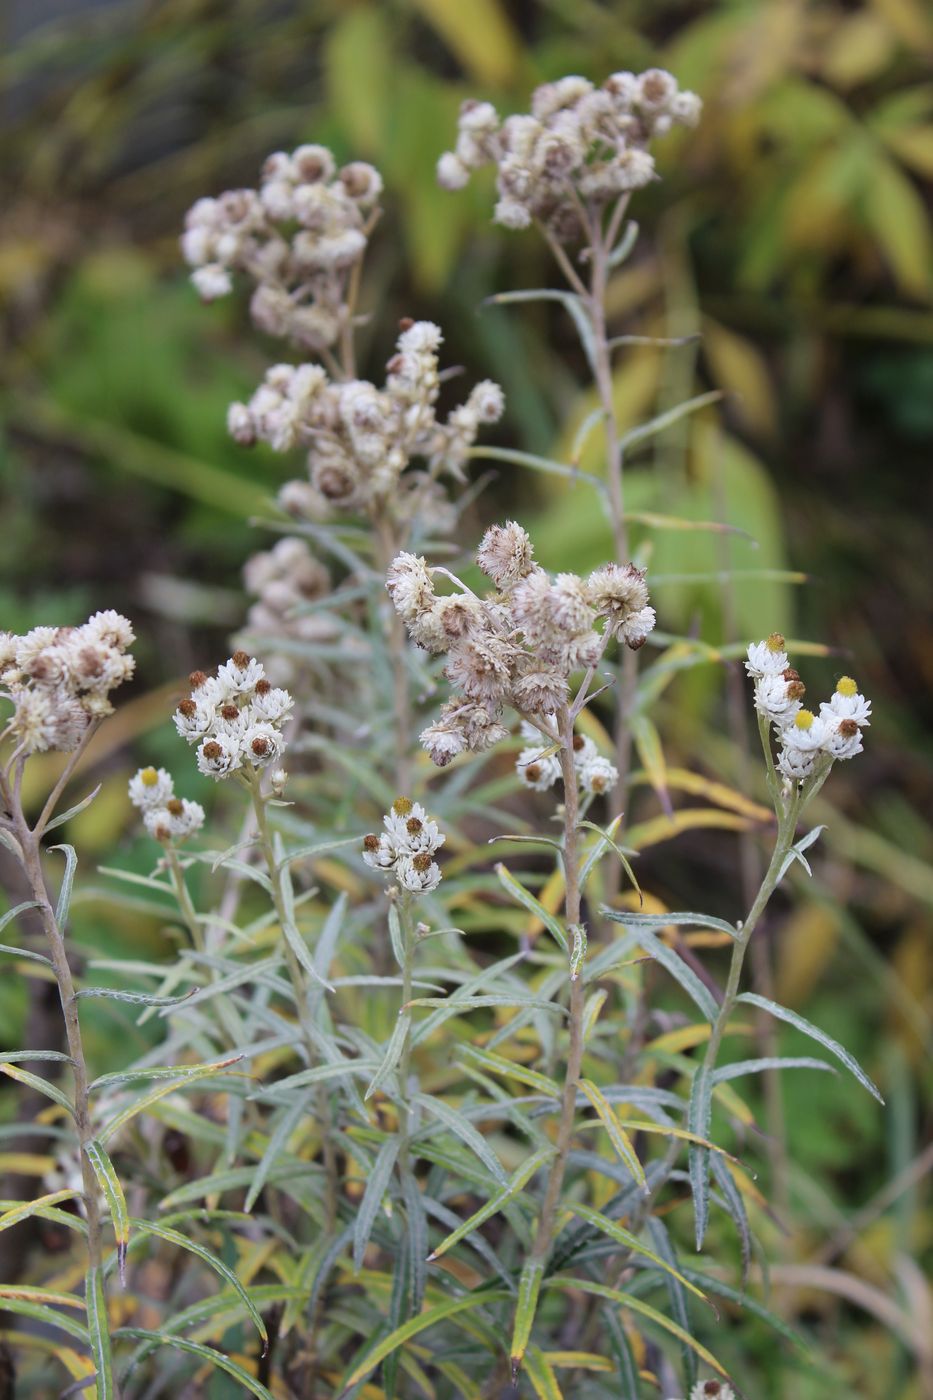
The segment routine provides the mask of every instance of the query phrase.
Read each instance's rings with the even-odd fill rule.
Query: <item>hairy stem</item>
[[[309,1067],[313,1067],[319,1059],[310,1024],[307,979],[284,932],[288,917],[282,883],[283,879],[269,829],[265,795],[262,791],[260,771],[250,766],[246,776],[257,824],[258,844],[263,855],[272,886],[273,902],[283,933],[282,944],[294,996]],[[316,1115],[322,1138],[322,1153],[326,1179],[325,1218],[336,1223],[339,1196],[338,1158],[332,1132],[333,1120],[329,1093],[324,1083],[318,1088]]]
[[[570,982],[569,1031],[570,1036],[556,1143],[556,1153],[551,1166],[530,1259],[543,1264],[550,1252],[575,1121],[578,1083],[583,1060],[583,1018],[585,999],[582,976],[577,975]],[[562,739],[560,757],[564,794],[564,818],[563,851],[566,884],[565,919],[569,933],[580,924],[581,908],[579,873],[577,777],[574,764],[573,723],[567,705],[561,708],[558,716]]]
[[[411,733],[413,725],[412,708],[406,659],[407,641],[404,623],[394,608],[389,608],[387,629],[387,640],[393,683],[393,707],[395,738],[395,756],[394,777],[397,795],[408,795],[411,782]],[[383,513],[375,517],[376,560],[380,573],[385,577],[399,547],[392,525]]]
[[[86,1148],[93,1137],[89,1095],[89,1078],[80,1024],[77,996],[62,929],[49,896],[42,869],[39,822],[35,830],[30,830],[21,805],[18,784],[12,792],[4,779],[1,794],[11,816],[11,824],[22,853],[22,863],[45,935],[58,989],[73,1077],[73,1113],[80,1154],[80,1164],[87,1228],[88,1279],[102,1270],[103,1256],[100,1189]],[[40,820],[43,825],[50,819],[55,805],[49,801]],[[68,778],[64,774],[54,790],[59,794]],[[73,762],[65,772],[73,770]],[[109,1334],[105,1343],[109,1350]]]
[[[406,1019],[405,1033],[399,1061],[398,1079],[400,1092],[399,1113],[399,1131],[401,1142],[398,1161],[400,1178],[404,1179],[410,1170],[409,1138],[410,1126],[410,1116],[408,1108],[408,1083],[410,1075],[412,1043],[411,1039],[412,1023],[410,1013]],[[405,1008],[412,999],[414,936],[410,894],[402,894],[397,906],[402,936],[403,948],[401,1008]]]

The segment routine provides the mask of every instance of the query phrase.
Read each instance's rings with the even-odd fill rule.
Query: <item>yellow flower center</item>
[[[837,693],[847,697],[854,696],[858,691],[857,682],[852,678],[848,676],[843,676],[838,681],[836,687]]]
[[[406,817],[412,810],[413,804],[411,800],[406,797],[397,797],[392,805],[392,810],[397,816]]]
[[[797,714],[794,721],[796,726],[801,729],[806,731],[812,727],[814,720],[814,713],[806,709],[801,709]]]
[[[157,785],[159,779],[157,770],[153,767],[149,766],[141,771],[140,776],[141,781],[144,786],[151,787]]]
[[[782,652],[785,648],[785,639],[783,635],[777,632],[770,634],[766,641],[766,646],[769,651],[775,654]]]

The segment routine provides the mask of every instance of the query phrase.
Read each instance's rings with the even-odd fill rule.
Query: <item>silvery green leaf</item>
[[[776,1018],[786,1022],[821,1044],[843,1063],[860,1083],[883,1105],[884,1100],[878,1088],[850,1053],[829,1035],[804,1018],[787,1008],[754,993],[746,992],[739,995],[736,1000],[750,1004],[768,1012]]]
[[[353,1240],[353,1263],[356,1273],[361,1268],[377,1213],[383,1201],[402,1144],[400,1137],[387,1137],[380,1148],[368,1178],[363,1197],[357,1209]]]
[[[680,984],[697,1006],[707,1021],[713,1024],[717,1018],[718,1008],[710,992],[693,971],[676,952],[654,936],[651,928],[629,923],[628,915],[605,908],[601,911],[606,917],[629,926],[634,940],[662,965]]]
[[[814,828],[793,845],[787,853],[783,861],[778,874],[777,883],[780,883],[789,868],[796,859],[803,867],[812,879],[812,869],[803,854],[816,841],[823,830],[827,829],[825,823]]]

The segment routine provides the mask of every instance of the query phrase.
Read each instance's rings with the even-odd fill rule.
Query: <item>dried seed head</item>
[[[409,834],[414,836],[423,830],[423,823],[419,818],[412,816],[406,821],[406,828]]]
[[[787,686],[787,696],[792,700],[801,700],[806,692],[806,687],[799,679],[790,681]]]
[[[379,849],[380,841],[380,837],[372,832],[363,837],[363,848],[365,851],[374,852]]]
[[[800,677],[799,672],[794,668],[789,666],[783,671],[782,675],[783,679],[789,682],[794,681],[799,681]]]
[[[428,870],[433,862],[433,852],[422,852],[415,855],[412,859],[412,864],[415,870],[422,874]]]
[[[258,757],[263,757],[269,753],[270,749],[270,743],[268,739],[261,735],[257,735],[251,742],[250,747],[253,753]]]

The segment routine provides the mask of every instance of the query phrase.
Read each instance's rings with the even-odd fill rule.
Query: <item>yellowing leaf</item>
[[[865,215],[880,245],[880,251],[890,266],[898,283],[907,291],[922,296],[929,294],[933,261],[933,241],[929,219],[923,199],[908,178],[889,160],[881,156],[873,162],[871,176],[871,197],[865,203]]]
[[[895,37],[890,27],[880,15],[869,10],[860,10],[837,23],[826,51],[823,66],[824,75],[834,87],[847,90],[881,73],[890,62],[895,46]]]
[[[518,38],[498,0],[418,0],[414,0],[414,5],[445,42],[471,76],[479,82],[495,86],[505,85],[514,78],[521,65],[521,48]]]
[[[730,404],[745,425],[760,435],[770,435],[775,429],[777,413],[770,372],[762,355],[753,342],[707,317],[704,321],[703,346],[710,365],[715,383],[731,395]]]
[[[633,826],[626,835],[627,843],[637,850],[671,839],[686,830],[702,828],[718,828],[737,831],[748,830],[751,824],[749,820],[735,813],[705,808],[677,810],[671,817],[661,816]]]

